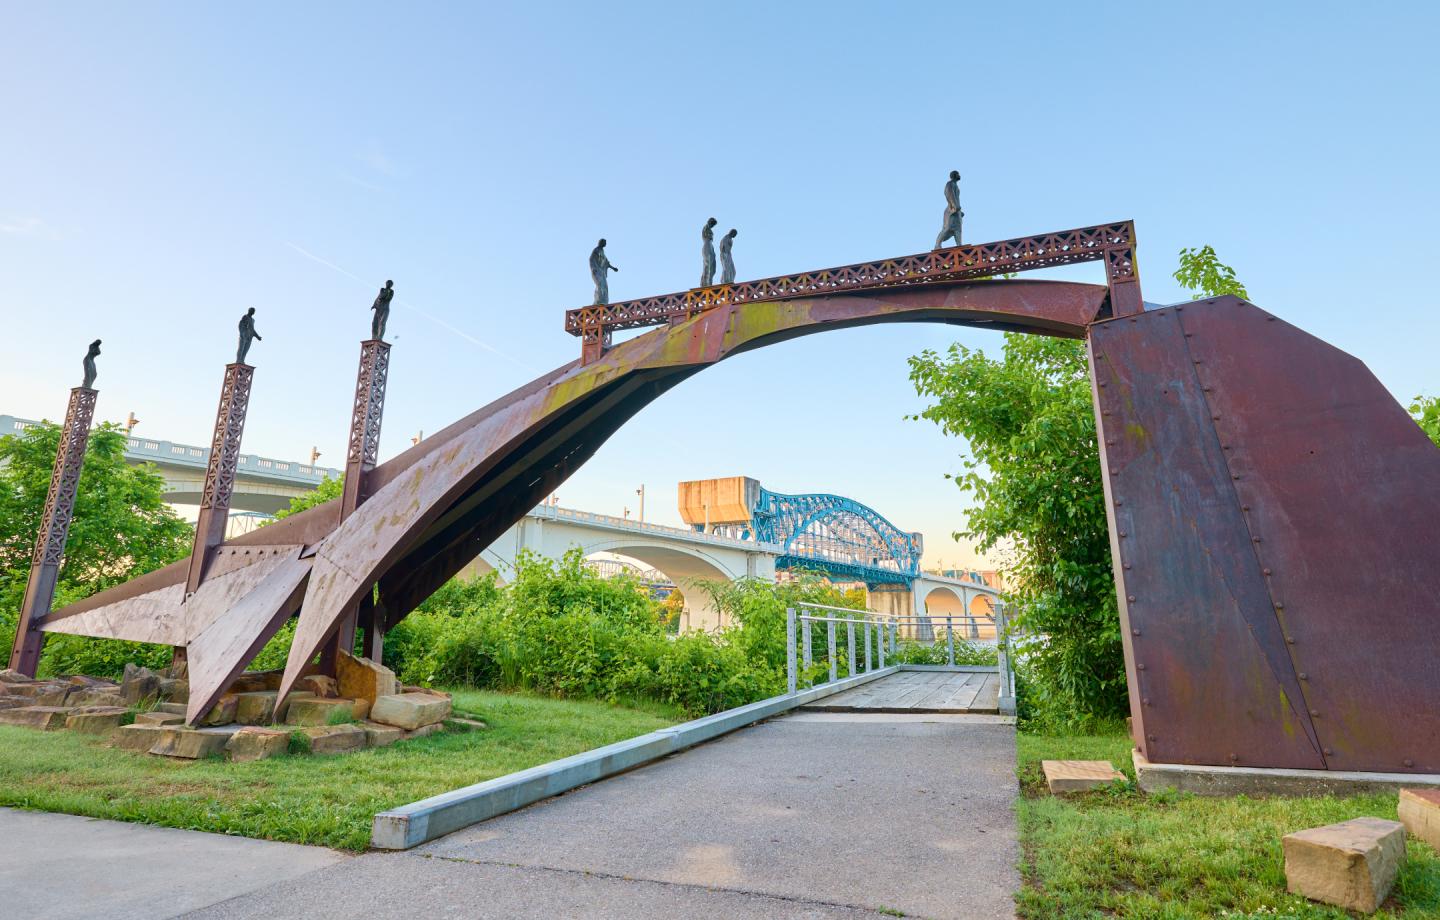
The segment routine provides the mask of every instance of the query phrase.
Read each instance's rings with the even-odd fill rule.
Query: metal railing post
[[[829,682],[837,681],[836,640],[836,622],[833,616],[826,619],[827,629],[827,649],[829,677]]]
[[[846,627],[847,631],[848,671],[847,676],[854,676],[856,672],[857,654],[855,646],[855,633],[853,617],[847,619]]]
[[[898,653],[899,623],[892,621],[890,631],[890,652],[893,656]]]
[[[812,664],[811,633],[812,633],[811,620],[802,616],[801,621],[802,649],[802,660],[805,673],[806,685],[812,686],[810,671]]]
[[[952,618],[947,615],[946,621],[947,661],[948,665],[953,667],[955,664],[955,653]]]
[[[864,642],[864,660],[865,670],[867,673],[872,670],[872,651],[871,647],[872,629],[872,622],[867,618],[863,624]]]
[[[797,690],[796,655],[796,612],[793,607],[787,609],[786,629],[787,645],[787,690],[789,694],[795,694]]]
[[[877,624],[877,638],[878,664],[879,668],[883,670],[886,665],[886,624],[882,621]]]

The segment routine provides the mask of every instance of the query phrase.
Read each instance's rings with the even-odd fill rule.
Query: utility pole
[[[314,466],[319,457],[322,455],[317,446],[312,446],[312,449],[310,453],[310,465]]]
[[[125,432],[128,438],[136,425],[140,424],[140,421],[131,410],[128,415],[125,425]]]
[[[643,524],[645,518],[645,485],[642,483],[640,487],[635,491],[639,498],[638,521]]]

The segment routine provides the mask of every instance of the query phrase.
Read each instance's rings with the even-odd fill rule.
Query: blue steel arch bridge
[[[748,476],[680,483],[681,517],[696,530],[779,545],[784,549],[776,562],[776,569],[820,571],[836,581],[856,581],[871,586],[887,584],[908,585],[921,575],[922,534],[903,531],[875,510],[853,498],[827,493],[789,494],[770,491]]]

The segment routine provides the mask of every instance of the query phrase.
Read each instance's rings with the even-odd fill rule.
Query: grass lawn
[[[491,728],[482,732],[440,734],[352,754],[325,756],[286,756],[238,765],[219,760],[183,761],[112,749],[101,741],[67,732],[42,732],[0,725],[0,805],[51,811],[358,850],[368,847],[373,814],[388,808],[642,734],[683,720],[679,713],[657,705],[635,708],[476,691],[455,691],[455,709],[479,714]]]
[[[1396,819],[1396,795],[1379,795],[1344,798],[1203,798],[1186,795],[1144,796],[1135,786],[1128,738],[1123,735],[1050,736],[1021,733],[1017,740],[1022,797],[1018,807],[1025,884],[1017,900],[1020,917],[1038,919],[1107,917],[1144,918],[1345,918],[1351,914],[1286,894],[1280,838],[1286,833],[1361,816]],[[1373,916],[1387,918],[1440,918],[1440,860],[1428,846],[1410,840],[1407,863],[1384,910]],[[1039,765],[1042,759],[1107,759],[1127,774],[1128,782],[1111,790],[1069,799],[1050,797]]]

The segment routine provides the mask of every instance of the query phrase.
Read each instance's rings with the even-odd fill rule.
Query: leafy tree
[[[1086,357],[1081,342],[1008,333],[999,360],[955,344],[942,354],[929,350],[910,359],[910,377],[918,393],[934,401],[919,417],[938,423],[944,432],[967,438],[973,457],[954,481],[977,500],[957,537],[972,540],[983,550],[1003,549],[1017,628],[1044,639],[1031,643],[1025,659],[1026,696],[1041,721],[1064,722],[1119,716],[1126,707],[1126,685]],[[1248,298],[1248,292],[1209,246],[1181,250],[1176,280],[1199,297],[1232,294]]]
[[[282,519],[291,515],[296,514],[309,508],[342,497],[344,479],[343,474],[339,477],[333,478],[327,476],[313,489],[291,499],[289,508],[280,510],[275,516],[276,520]]]
[[[1199,248],[1181,248],[1179,255],[1179,266],[1172,276],[1181,286],[1194,292],[1191,300],[1228,295],[1232,295],[1248,300],[1249,296],[1245,286],[1236,279],[1233,268],[1221,262],[1212,246],[1206,245]]]
[[[124,459],[125,435],[116,425],[105,424],[91,432],[56,593],[56,606],[68,604],[184,557],[190,548],[194,532],[163,501],[163,480],[152,465],[132,466]],[[61,432],[59,424],[41,423],[18,435],[0,438],[0,639],[8,649],[27,582],[34,541],[39,528]],[[139,653],[135,643],[107,643],[75,637],[52,637],[45,654],[50,661],[84,645],[107,662],[97,670],[112,671],[110,659],[137,650],[137,657],[149,662],[154,656]]]
[[[1409,408],[1410,413],[1417,423],[1433,442],[1440,446],[1440,397],[1426,397],[1422,395],[1416,397]]]

